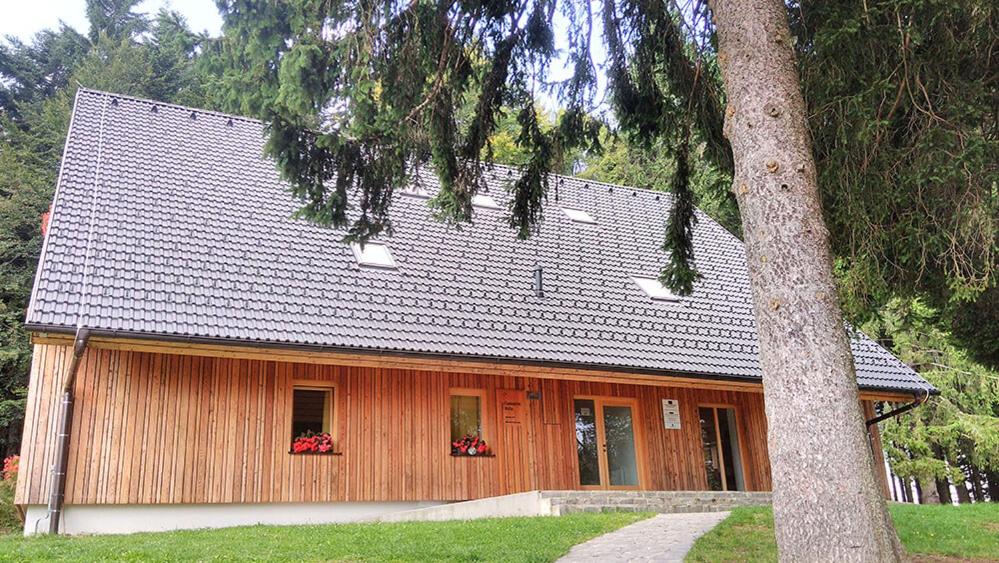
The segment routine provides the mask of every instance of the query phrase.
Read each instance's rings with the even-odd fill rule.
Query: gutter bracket
[[[927,388],[921,398],[917,398],[913,402],[873,418],[866,421],[866,427],[868,430],[872,426],[883,421],[895,417],[918,407],[925,403],[931,394]]]

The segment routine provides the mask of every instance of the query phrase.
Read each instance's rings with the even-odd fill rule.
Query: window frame
[[[288,437],[289,450],[296,437],[293,436],[294,424],[294,390],[310,390],[325,391],[331,393],[327,414],[329,418],[329,433],[333,440],[335,452],[330,452],[337,455],[342,448],[338,441],[339,437],[337,416],[339,412],[338,406],[339,396],[339,387],[334,381],[294,379],[291,383],[288,401],[288,410],[286,432]]]
[[[355,258],[355,262],[359,267],[374,268],[385,270],[398,270],[398,263],[392,253],[390,245],[385,242],[377,240],[372,240],[367,242],[365,246],[380,246],[384,248],[387,256],[391,264],[386,264],[363,259],[364,251],[358,243],[351,243],[350,247]]]
[[[598,224],[597,219],[588,211],[577,208],[562,206],[564,207],[559,207],[567,218],[574,223],[586,225],[594,225]],[[573,216],[573,213],[580,214],[580,215]]]
[[[738,405],[728,403],[698,402],[696,406],[696,412],[703,408],[712,409],[715,431],[715,438],[719,446],[719,452],[721,456],[720,473],[723,485],[722,492],[739,492],[739,489],[728,488],[724,468],[725,453],[721,445],[720,431],[717,410],[722,409],[731,409],[733,413],[736,431],[738,435],[735,446],[738,450],[740,463],[738,469],[742,476],[745,491],[751,491],[752,489],[746,467],[747,463],[746,452],[743,441],[744,432]],[[700,436],[700,416],[697,412],[697,421],[699,446],[703,449],[703,442]]]
[[[683,299],[661,284],[658,278],[642,275],[631,275],[630,278],[633,284],[652,301],[668,303],[681,303]],[[640,280],[652,281],[660,285],[665,295],[654,295],[642,284]]]
[[[414,198],[423,199],[429,199],[431,195],[428,190],[422,186],[414,184],[410,184],[400,189],[401,195],[402,195]]]
[[[503,208],[500,204],[492,195],[488,193],[482,193],[476,194],[471,198],[471,202],[474,207],[491,210],[500,210]]]
[[[479,437],[484,441],[491,446],[487,432],[487,413],[486,398],[487,394],[485,389],[471,388],[449,388],[448,399],[447,435],[449,436],[449,445],[454,439],[451,435],[451,420],[453,415],[451,403],[451,398],[455,396],[474,396],[479,398],[479,424],[480,428]]]

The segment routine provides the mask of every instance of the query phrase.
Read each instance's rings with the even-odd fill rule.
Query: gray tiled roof
[[[666,258],[660,248],[669,195],[556,176],[540,236],[521,242],[503,220],[504,212],[477,208],[474,224],[452,229],[433,220],[424,199],[399,194],[393,205],[394,236],[387,239],[399,270],[358,267],[341,233],[291,218],[296,206],[272,164],[263,155],[263,125],[256,121],[81,89],[76,102],[50,227],[27,322],[35,330],[71,329],[78,325],[121,333],[483,357],[730,378],[761,378],[743,244],[702,213],[695,234],[695,252],[704,278],[693,295],[679,303],[653,302],[629,277],[634,275],[655,276]],[[913,391],[927,386],[915,373],[874,342],[859,336],[853,344],[862,387]],[[510,169],[495,167],[490,174],[490,194],[504,205]],[[558,206],[586,210],[598,220],[596,226],[571,222]],[[539,260],[544,266],[544,298],[532,292],[532,269]],[[430,192],[437,188],[433,176],[422,178]]]

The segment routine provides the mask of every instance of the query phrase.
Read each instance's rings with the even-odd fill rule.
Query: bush
[[[0,475],[0,534],[17,532],[21,527],[20,515],[14,504],[14,494],[19,464],[19,458],[16,454],[4,460],[2,471]]]

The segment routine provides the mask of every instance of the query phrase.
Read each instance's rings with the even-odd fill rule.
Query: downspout
[[[89,330],[81,327],[77,331],[73,351],[73,356],[65,377],[60,407],[59,426],[57,438],[56,459],[53,467],[47,513],[49,524],[49,533],[58,535],[65,493],[66,477],[73,411],[73,389],[75,381],[89,338]]]

